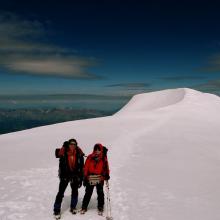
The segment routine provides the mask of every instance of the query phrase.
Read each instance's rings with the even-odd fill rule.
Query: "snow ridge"
[[[220,141],[219,137],[220,123],[220,97],[186,88],[179,88],[137,95],[133,97],[129,103],[113,116],[91,119],[66,122],[3,135],[0,136],[0,220],[10,220],[37,220],[41,219],[48,220],[52,218],[52,207],[58,187],[59,181],[57,177],[58,161],[54,155],[55,148],[60,147],[65,140],[75,137],[86,155],[90,153],[95,143],[102,143],[109,148],[108,155],[111,173],[110,186],[113,217],[118,220],[196,220],[216,220],[220,219],[219,205],[220,191],[219,187],[220,177]],[[104,219],[99,217],[96,210],[97,202],[95,192],[85,216],[78,215],[74,216],[75,220],[81,220],[88,219],[93,220]],[[62,215],[64,220],[71,220],[73,216],[68,212],[71,192],[68,187],[62,207]],[[83,186],[79,191],[79,199],[78,208],[80,208],[84,192]]]
[[[140,94],[136,95],[130,100],[128,104],[124,106],[121,110],[116,113],[115,115],[129,114],[129,113],[149,111],[154,110],[160,108],[166,107],[170,105],[174,105],[178,103],[183,101],[186,95],[186,93],[190,93],[191,91],[190,89],[180,88],[178,89],[172,89],[161,91]]]
[[[220,98],[217,96],[212,94],[204,93],[192,89],[186,88],[180,88],[176,89],[171,89],[160,91],[140,94],[133,96],[131,100],[120,110],[114,115],[120,116],[125,115],[144,113],[155,110],[165,108],[172,106],[181,105],[181,104],[187,106],[192,105],[196,103],[204,104],[219,105],[220,103]]]

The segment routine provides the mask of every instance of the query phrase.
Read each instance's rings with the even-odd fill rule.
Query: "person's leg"
[[[85,193],[82,204],[82,208],[83,210],[87,210],[87,208],[91,198],[93,192],[94,186],[92,186],[88,183],[87,183],[85,191]]]
[[[62,200],[64,196],[64,193],[68,184],[69,180],[68,182],[68,179],[60,179],[59,190],[56,197],[54,205],[54,213],[58,213],[60,212]]]
[[[70,209],[75,209],[78,201],[78,182],[75,180],[74,180],[70,183],[72,191],[71,196],[71,200]]]
[[[97,195],[98,205],[98,209],[99,211],[103,211],[104,207],[104,199],[103,184],[101,183],[96,185]]]

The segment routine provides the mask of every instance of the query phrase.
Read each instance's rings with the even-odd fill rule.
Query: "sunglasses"
[[[70,145],[75,145],[76,147],[76,143],[70,143]]]

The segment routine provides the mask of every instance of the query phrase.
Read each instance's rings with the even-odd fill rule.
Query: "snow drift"
[[[219,206],[220,198],[219,184],[220,180],[220,140],[219,136],[220,124],[220,98],[214,95],[203,93],[189,89],[182,88],[135,95],[128,104],[113,116],[68,122],[21,131],[0,136],[0,219],[51,219],[53,202],[58,189],[57,169],[58,163],[54,156],[54,149],[61,146],[64,140],[74,137],[86,154],[90,153],[94,144],[100,142],[109,148],[109,160],[111,172],[110,186],[113,215],[115,220],[133,219],[144,220],[220,220]],[[96,215],[96,194],[92,199],[87,214],[83,216],[79,215],[73,216],[68,212],[71,191],[67,191],[62,207],[63,219],[104,219]],[[84,189],[82,187],[80,191],[78,207],[80,207]]]

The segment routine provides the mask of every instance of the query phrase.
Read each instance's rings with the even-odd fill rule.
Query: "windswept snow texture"
[[[43,220],[52,219],[52,209],[59,182],[57,177],[58,161],[54,156],[54,150],[62,145],[63,141],[73,137],[77,139],[79,144],[86,154],[91,152],[94,144],[98,142],[102,143],[110,149],[108,154],[111,172],[110,188],[111,192],[112,213],[115,220],[220,220],[220,214],[220,109],[220,98],[214,95],[202,93],[194,90],[182,89],[167,90],[136,95],[131,100],[126,106],[113,116],[107,117],[69,122],[12,133],[0,136],[0,220]],[[70,191],[68,187],[62,207],[62,218],[67,220],[74,219],[82,219],[99,220],[104,218],[97,215],[96,208],[97,202],[95,192],[91,201],[88,212],[83,216],[79,214],[72,216],[68,211],[70,200]],[[84,193],[83,186],[80,190],[78,207],[79,209]]]

